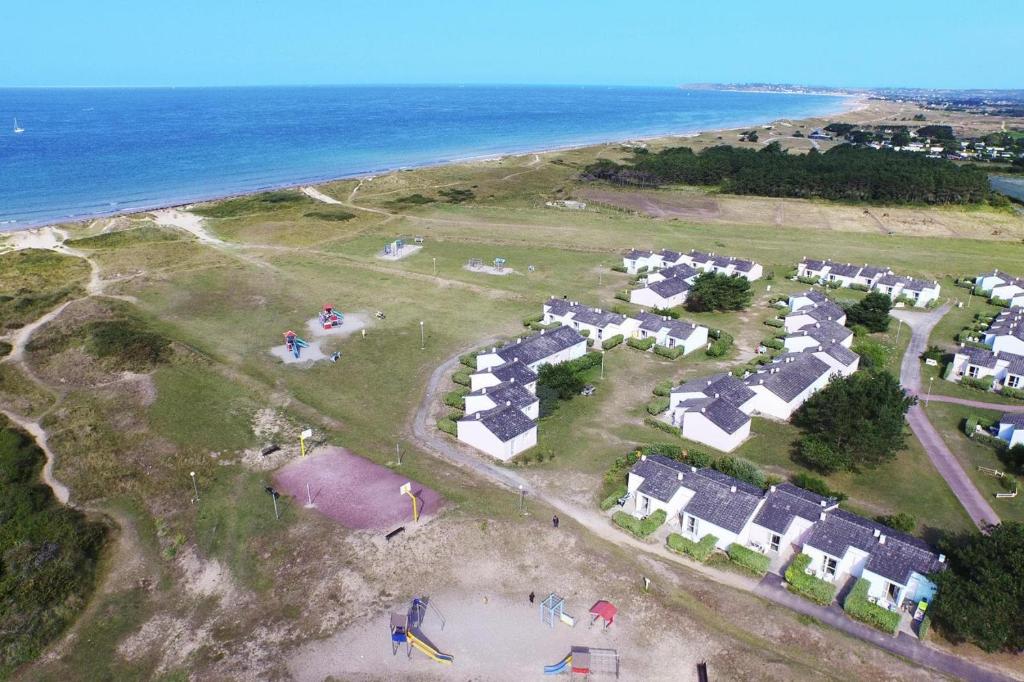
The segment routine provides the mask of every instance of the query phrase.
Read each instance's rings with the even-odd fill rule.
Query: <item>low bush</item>
[[[736,543],[732,543],[727,549],[727,553],[732,561],[739,565],[760,576],[766,575],[770,562],[770,557]]]
[[[613,492],[600,503],[600,508],[602,511],[606,511],[617,505],[619,499],[626,495],[627,491],[627,486],[622,485]]]
[[[678,436],[680,435],[678,428],[672,425],[654,417],[649,416],[644,418],[644,422],[645,424],[656,428],[670,434]]]
[[[646,538],[667,521],[667,513],[663,510],[658,510],[643,519],[638,519],[627,513],[620,511],[615,513],[612,518],[614,523],[621,528],[638,538]]]
[[[880,516],[876,518],[877,521],[894,529],[906,533],[913,533],[917,526],[917,520],[915,516],[902,512],[894,514]]]
[[[678,319],[680,315],[679,311],[673,308],[658,308],[656,307],[651,309],[651,312],[656,315],[662,317],[667,317],[671,319]]]
[[[522,320],[523,326],[529,327],[533,323],[538,323],[542,322],[544,318],[544,313],[533,315],[527,317]]]
[[[342,222],[350,220],[356,217],[355,214],[347,211],[335,209],[336,210],[322,210],[312,211],[304,213],[304,217],[331,222]]]
[[[785,348],[785,344],[783,340],[775,337],[763,340],[761,343],[764,347],[771,349],[780,350]]]
[[[1002,307],[1010,307],[1010,301],[1002,298],[994,297],[988,300],[991,305]]]
[[[962,377],[960,383],[963,385],[980,390],[987,391],[992,388],[994,381],[994,376],[991,375],[983,378],[978,378],[966,376]]]
[[[622,291],[618,291],[614,294],[614,298],[620,300],[628,302],[630,301],[630,293],[627,289]]]
[[[783,328],[785,323],[784,320],[777,318],[771,318],[764,321],[765,325],[776,328]]]
[[[614,265],[609,268],[613,271],[622,273],[626,273],[627,272],[627,268],[625,266],[621,265]]]
[[[601,346],[603,350],[609,350],[619,345],[624,342],[624,337],[621,333],[603,340]]]
[[[969,415],[964,421],[964,433],[969,437],[973,437],[976,433],[979,422],[979,418],[974,415]]]
[[[93,357],[110,359],[121,369],[145,370],[166,360],[171,353],[170,340],[146,329],[131,319],[95,321],[87,325],[86,349]]]
[[[437,425],[438,429],[453,436],[457,436],[457,425],[455,421],[447,417],[438,420]]]
[[[790,567],[785,571],[785,579],[792,591],[821,605],[829,605],[835,597],[836,588],[833,584],[806,573],[811,561],[811,556],[802,553],[792,560]]]
[[[716,536],[709,534],[704,536],[697,542],[688,539],[677,533],[669,533],[666,543],[669,549],[678,553],[689,556],[702,563],[706,561],[714,551],[718,540]]]
[[[578,332],[581,336],[585,338],[589,338],[591,333],[591,329],[579,329]]]
[[[732,477],[758,487],[762,488],[766,488],[766,478],[763,472],[753,463],[745,459],[729,456],[723,456],[713,462],[712,467],[717,470]]]
[[[635,349],[646,351],[650,350],[655,343],[656,339],[653,337],[649,337],[645,339],[630,338],[626,341],[627,345]]]
[[[793,485],[818,494],[824,497],[830,497],[840,501],[847,499],[847,495],[841,492],[831,489],[824,480],[804,472],[801,472],[791,476],[790,481]]]
[[[659,345],[655,345],[653,348],[653,353],[671,360],[677,359],[683,355],[685,349],[681,346],[670,347]]]
[[[565,366],[572,373],[577,374],[600,365],[602,361],[602,354],[597,352],[592,353],[588,352],[578,358],[561,364],[560,366]]]
[[[452,381],[457,384],[468,387],[471,383],[471,372],[467,370],[461,370],[454,373],[452,377]]]
[[[656,398],[647,404],[646,409],[649,414],[656,415],[663,413],[668,409],[670,402],[670,398],[666,396]]]
[[[462,387],[446,393],[444,397],[444,404],[450,407],[457,408],[464,408],[464,397],[470,392],[468,388]]]
[[[711,343],[706,352],[709,357],[721,357],[727,354],[733,344],[733,337],[724,331],[719,331],[718,337]]]
[[[866,579],[860,578],[856,582],[844,601],[843,608],[849,616],[887,633],[894,634],[899,627],[900,619],[900,614],[879,606],[868,601],[868,592],[870,584]]]
[[[1001,394],[1006,397],[1018,400],[1024,400],[1024,390],[1017,388],[1004,387],[1001,391]],[[0,353],[1,356],[4,353]]]
[[[796,278],[798,282],[805,284],[810,285],[816,284],[820,279],[820,277],[815,275],[816,276],[801,276]]]
[[[653,395],[664,397],[670,396],[673,383],[671,380],[665,380],[657,383],[652,391]]]
[[[868,285],[856,283],[851,283],[848,287],[849,289],[859,291],[865,292],[870,291],[870,287]]]
[[[920,622],[918,626],[918,632],[917,632],[919,640],[925,640],[930,630],[931,620],[930,616],[925,615]]]
[[[460,356],[459,361],[461,364],[475,371],[477,367],[476,358],[479,353],[477,352],[473,352]]]
[[[932,360],[937,362],[941,361],[944,354],[944,350],[938,346],[930,345],[920,356],[921,361]]]

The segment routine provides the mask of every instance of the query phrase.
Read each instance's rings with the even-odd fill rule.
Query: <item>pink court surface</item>
[[[277,488],[304,506],[307,502],[307,483],[312,501],[317,511],[351,529],[390,530],[400,525],[413,523],[411,497],[400,493],[400,486],[411,481],[411,490],[416,495],[420,511],[420,523],[426,522],[441,507],[442,499],[438,493],[389,469],[337,447],[322,447],[313,454],[292,461],[280,469],[274,477]]]

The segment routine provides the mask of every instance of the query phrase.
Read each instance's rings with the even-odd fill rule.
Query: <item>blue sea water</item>
[[[760,123],[776,119],[820,115],[844,108],[843,98],[828,96],[626,87],[458,86],[324,86],[316,87],[113,89],[0,89],[0,231],[180,203],[257,190],[472,157]],[[25,132],[13,133],[14,117]]]

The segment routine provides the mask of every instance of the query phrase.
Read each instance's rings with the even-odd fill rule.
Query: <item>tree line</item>
[[[603,180],[623,184],[654,186],[673,184],[716,186],[727,193],[762,196],[808,198],[900,204],[913,203],[936,204],[969,204],[985,202],[991,196],[985,171],[972,166],[959,166],[948,160],[928,158],[920,154],[842,145],[821,153],[816,150],[800,155],[790,155],[774,142],[759,150],[719,146],[695,152],[689,147],[669,148],[656,153],[638,150],[630,161],[623,164],[603,159],[587,166],[581,175],[584,180]]]

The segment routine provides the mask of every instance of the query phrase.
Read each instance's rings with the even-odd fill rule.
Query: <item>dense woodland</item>
[[[720,145],[697,153],[687,147],[670,148],[654,154],[639,149],[629,163],[619,164],[609,160],[601,160],[586,167],[582,174],[583,179],[647,186],[675,184],[716,186],[728,193],[763,196],[809,198],[886,203],[967,204],[986,202],[990,194],[986,172],[971,166],[960,166],[948,160],[927,158],[917,154],[842,145],[821,154],[815,150],[803,155],[788,154],[773,142],[759,151]]]

